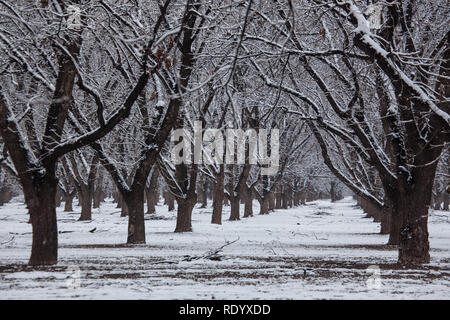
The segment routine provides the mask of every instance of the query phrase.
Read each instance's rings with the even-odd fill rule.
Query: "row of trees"
[[[92,198],[101,199],[101,186],[107,172],[117,192],[116,196],[128,216],[128,243],[145,243],[144,196],[152,198],[159,180],[163,178],[171,198],[178,203],[176,232],[192,231],[191,214],[199,196],[205,198],[205,180],[213,183],[213,222],[220,224],[223,200],[229,201],[231,208],[230,220],[240,219],[239,202],[245,203],[244,216],[251,216],[253,197],[259,202],[263,215],[278,204],[301,202],[300,192],[312,192],[310,181],[316,166],[307,164],[319,154],[330,172],[383,221],[383,232],[390,234],[389,243],[399,246],[399,264],[429,263],[427,220],[438,163],[447,166],[441,159],[449,143],[449,33],[445,0],[430,6],[420,1],[369,1],[365,3],[335,0],[281,0],[211,1],[177,0],[120,2],[110,1],[22,1],[11,3],[0,1],[0,45],[1,67],[0,98],[1,166],[20,181],[33,228],[31,266],[57,263],[57,243],[56,198],[59,189],[68,204],[76,192],[82,205],[81,219],[90,219]],[[279,161],[275,175],[264,175],[267,164],[261,156],[256,164],[225,164],[221,161],[205,164],[171,163],[170,156],[174,141],[169,138],[174,128],[193,130],[196,121],[224,132],[229,128],[246,130],[279,129]],[[448,173],[442,170],[438,190],[442,194]],[[334,181],[329,190],[336,197]],[[275,199],[275,190],[283,199]]]

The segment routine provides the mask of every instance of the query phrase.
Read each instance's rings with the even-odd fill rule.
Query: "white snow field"
[[[59,246],[59,262],[56,266],[35,268],[26,266],[31,246],[31,230],[25,205],[18,200],[0,207],[0,299],[450,299],[450,227],[449,212],[431,210],[429,220],[431,263],[420,268],[404,269],[396,265],[397,249],[386,246],[388,236],[378,234],[380,225],[367,218],[350,197],[338,202],[316,201],[294,209],[279,210],[263,216],[257,214],[259,210],[255,200],[254,217],[228,222],[229,207],[224,207],[223,225],[210,225],[212,208],[194,209],[193,222],[194,233],[174,233],[176,213],[167,213],[167,207],[159,205],[155,215],[146,215],[147,245],[126,246],[127,217],[120,217],[120,212],[110,200],[102,205],[101,209],[94,209],[92,222],[78,222],[80,208],[75,205],[73,213],[65,213],[58,209]],[[223,247],[217,255],[209,253]]]

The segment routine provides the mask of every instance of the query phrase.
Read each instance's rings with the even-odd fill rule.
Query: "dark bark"
[[[88,221],[92,219],[92,204],[93,196],[88,187],[84,186],[82,186],[81,191],[79,194],[79,198],[81,206],[81,214],[79,220],[80,221]]]
[[[282,199],[283,195],[281,185],[282,184],[278,183],[276,189],[276,198],[275,209],[282,209]]]
[[[61,205],[62,199],[61,201],[62,194],[61,196],[61,192],[58,187],[56,192],[55,199],[55,204],[56,208],[60,207]]]
[[[185,199],[177,198],[177,205],[178,203],[177,212],[177,220],[176,225],[175,232],[192,232],[192,224],[191,220],[192,216],[192,211],[194,207],[196,201],[193,198],[189,199]]]
[[[267,202],[268,200],[268,211],[274,211],[275,209],[275,195],[273,191],[272,190],[268,193],[267,198],[268,196]]]
[[[4,204],[9,202],[11,198],[11,192],[8,187],[4,186],[1,186],[0,189],[0,206],[2,206]]]
[[[201,207],[199,208],[206,208],[207,206],[207,181],[203,176],[203,180],[199,182],[198,187],[198,202],[201,203]]]
[[[128,207],[126,203],[123,199],[123,197],[121,197],[120,201],[121,205],[120,203],[121,213],[121,217],[125,217],[128,216]]]
[[[177,206],[177,222],[175,232],[192,232],[192,222],[191,224],[192,211],[197,201],[196,186],[197,169],[197,165],[193,165],[193,167],[190,171],[185,164],[177,165],[176,172],[176,177],[179,186],[183,188],[183,196],[176,196]]]
[[[243,195],[244,197],[244,218],[251,217],[253,216],[253,197],[252,192],[250,188],[246,188],[245,194]]]
[[[168,207],[168,211],[174,211],[175,209],[175,198],[173,194],[169,191],[168,190],[165,194],[165,199]]]
[[[113,194],[113,198],[114,200],[113,202],[117,203],[116,208],[121,208],[121,196],[119,192],[117,191],[116,190]]]
[[[265,215],[263,214],[268,214],[269,212],[268,199],[263,199],[263,200],[258,202],[260,202],[260,213],[258,214]]]
[[[146,242],[145,232],[144,209],[144,190],[143,186],[141,189],[136,188],[131,192],[125,194],[123,198],[124,198],[125,206],[127,207],[128,219],[128,229],[127,244],[142,244]]]
[[[234,184],[234,179],[231,177],[228,188],[229,192],[229,199],[231,206],[230,216],[229,220],[232,221],[236,220],[240,220],[240,204],[241,200],[245,201],[246,193],[248,188],[247,184],[247,180],[249,175],[251,166],[247,163],[242,169],[235,187]],[[233,176],[236,171],[237,167],[233,164],[231,171]]]
[[[213,198],[213,210],[211,223],[214,224],[222,224],[222,215],[224,196],[224,166],[222,163],[220,166],[219,173],[216,178],[216,184],[214,185]]]
[[[416,168],[411,171],[411,175],[413,178],[400,175],[399,180],[399,191],[397,194],[397,207],[399,216],[401,220],[399,246],[399,264],[404,265],[430,263],[427,221],[428,223],[428,213],[431,197],[432,187],[436,170],[436,164],[421,168]],[[426,163],[432,162],[428,157],[434,158],[435,154],[428,152],[424,157],[428,158]]]
[[[97,209],[100,208],[100,205],[103,200],[104,202],[105,194],[103,188],[103,170],[99,170],[99,175],[97,179],[97,182],[93,197],[93,208]]]
[[[238,196],[232,195],[234,196],[230,196],[230,203],[231,207],[229,220],[232,221],[240,220],[240,200]]]
[[[447,211],[450,210],[449,206],[450,202],[450,194],[446,191],[444,189],[444,194],[443,198],[444,196],[443,205],[443,210]]]
[[[384,207],[383,212],[381,219],[381,225],[380,234],[390,234],[391,232],[391,220],[392,214],[390,209],[389,208],[385,208]]]
[[[64,197],[65,204],[64,207],[64,212],[73,212],[73,200],[75,196],[75,193],[73,192],[74,193],[66,194]]]
[[[155,205],[156,205],[154,193],[150,188],[146,188],[145,191],[145,196],[147,205],[147,209],[146,214],[153,214],[156,212],[156,208]]]
[[[159,183],[158,185],[159,171],[155,166],[154,170],[150,179],[150,181],[148,187],[146,187],[145,191],[147,202],[147,214],[152,214],[156,212],[156,208],[155,207],[159,199]]]
[[[288,207],[288,189],[286,183],[284,186],[283,184],[282,191],[283,189],[281,200],[281,208],[283,209],[287,209]]]
[[[26,188],[32,187],[34,190],[27,196],[30,215],[32,225],[33,235],[31,256],[29,262],[30,265],[51,265],[57,263],[58,253],[58,237],[55,202],[55,198],[57,187],[56,179],[51,177],[45,176],[40,181],[36,181],[34,185]]]
[[[105,196],[102,188],[99,188],[101,189],[97,189],[94,193],[93,202],[93,208],[96,209],[100,208],[101,202],[105,201],[104,200],[104,196]]]
[[[331,202],[336,202],[337,200],[337,194],[336,185],[337,185],[336,181],[331,181],[330,184],[330,192]]]

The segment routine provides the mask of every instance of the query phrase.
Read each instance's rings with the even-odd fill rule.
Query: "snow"
[[[389,53],[385,50],[374,40],[375,36],[371,33],[368,21],[365,18],[353,1],[346,1],[350,8],[350,12],[357,22],[357,26],[354,31],[356,33],[360,33],[362,37],[362,41],[372,48],[375,52],[384,58],[386,63],[389,64],[393,71],[395,71],[402,81],[414,92],[419,96],[421,100],[429,106],[431,110],[442,118],[446,123],[450,124],[450,115],[435,104],[431,97],[427,95],[425,91],[416,83],[405,74],[392,60],[389,56]]]
[[[389,236],[378,234],[380,225],[367,218],[350,197],[335,203],[325,200],[315,201],[293,209],[279,210],[264,216],[258,215],[259,207],[255,200],[254,217],[228,222],[229,207],[224,207],[223,225],[210,225],[212,208],[195,208],[192,221],[194,233],[174,233],[176,213],[167,211],[167,206],[158,205],[156,215],[146,215],[147,244],[131,246],[123,244],[126,240],[127,218],[120,217],[120,210],[109,200],[93,212],[93,220],[89,222],[78,222],[80,207],[74,206],[76,212],[64,213],[61,206],[58,210],[59,246],[59,262],[57,266],[33,268],[25,266],[29,257],[31,242],[31,229],[25,207],[18,199],[0,208],[0,285],[1,299],[196,299],[444,299],[450,299],[450,229],[449,212],[430,211],[429,225],[431,253],[431,263],[417,269],[404,269],[396,267],[397,249],[386,245]],[[381,287],[369,289],[367,283],[374,272],[366,268],[372,265],[380,266]],[[217,261],[207,258],[207,252],[224,246]]]

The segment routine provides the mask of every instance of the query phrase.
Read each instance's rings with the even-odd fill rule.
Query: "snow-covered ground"
[[[429,224],[431,253],[431,263],[419,269],[404,269],[396,267],[397,249],[386,246],[388,236],[378,234],[380,226],[366,217],[350,198],[333,204],[328,201],[316,201],[294,209],[280,210],[264,216],[257,215],[259,209],[255,201],[255,216],[237,221],[227,221],[230,207],[224,207],[223,225],[210,225],[212,208],[194,209],[192,233],[174,233],[176,214],[167,212],[167,206],[158,206],[156,215],[146,215],[147,245],[125,246],[127,218],[121,218],[119,211],[111,201],[94,210],[92,222],[78,222],[79,206],[71,213],[58,212],[59,244],[59,264],[52,267],[33,268],[26,266],[31,246],[31,229],[25,207],[21,202],[15,201],[0,208],[0,299],[53,299],[57,298],[136,299],[406,299],[450,299],[450,221],[448,212],[438,211],[430,212]],[[214,256],[208,253],[223,246],[222,251]]]

